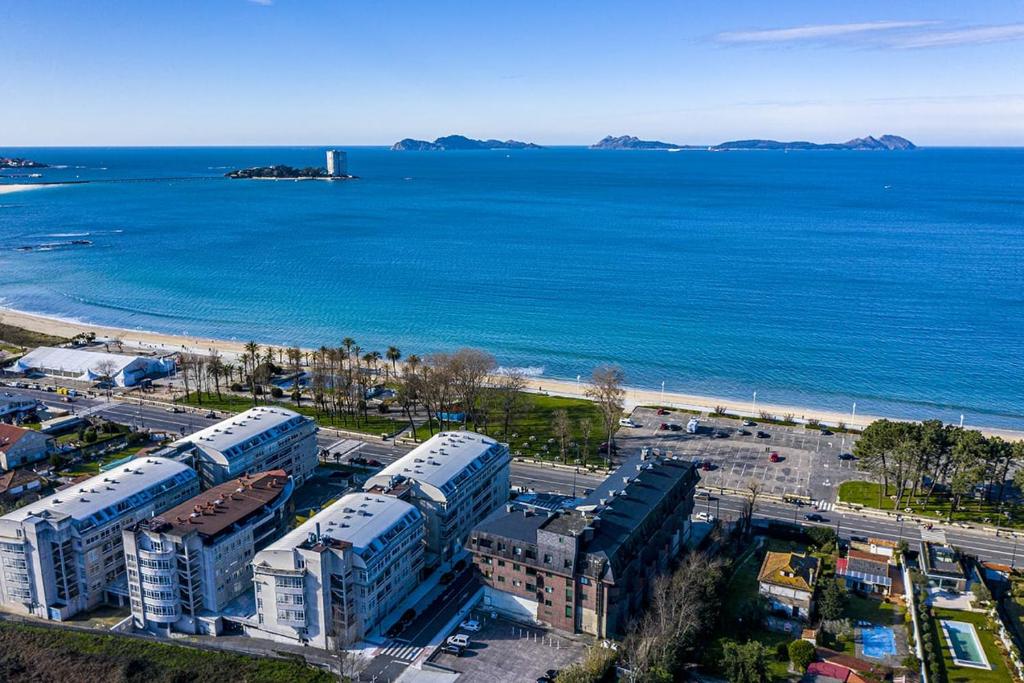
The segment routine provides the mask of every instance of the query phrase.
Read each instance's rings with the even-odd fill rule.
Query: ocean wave
[[[92,233],[88,232],[67,232],[65,233],[48,233],[43,235],[43,237],[61,238],[84,237],[88,236]]]
[[[519,367],[515,366],[511,367],[505,367],[503,366],[498,368],[497,372],[505,372],[516,371],[527,377],[539,377],[543,375],[545,371],[545,366],[533,366]]]

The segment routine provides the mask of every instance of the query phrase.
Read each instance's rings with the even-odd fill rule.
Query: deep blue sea
[[[737,398],[830,409],[924,417],[1024,429],[1024,149],[921,149],[910,152],[619,152],[568,148],[522,151],[416,153],[349,147],[350,183],[246,181],[216,177],[233,168],[271,164],[324,165],[323,148],[0,149],[54,165],[36,179],[12,178],[26,170],[4,171],[1,182],[175,178],[153,182],[99,182],[0,195],[0,302],[10,307],[102,324],[166,332],[317,346],[353,336],[366,351],[396,345],[407,355],[474,345],[493,351],[501,364],[542,369],[544,376],[572,378],[606,362],[622,365],[631,385]],[[93,244],[21,251],[16,250],[75,239]]]

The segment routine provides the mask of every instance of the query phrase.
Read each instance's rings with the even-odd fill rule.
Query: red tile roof
[[[27,429],[4,423],[0,423],[0,448],[14,444],[22,438],[32,430]]]

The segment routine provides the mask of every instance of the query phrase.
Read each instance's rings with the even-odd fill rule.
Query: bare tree
[[[103,359],[98,362],[94,368],[97,374],[104,385],[107,394],[109,397],[111,387],[114,382],[114,377],[117,371],[118,367],[117,363],[110,359]]]
[[[401,374],[394,375],[398,381],[398,396],[400,404],[408,420],[410,432],[414,441],[418,441],[416,434],[416,428],[413,418],[412,412],[418,400],[421,377],[418,371],[420,360],[416,355],[410,355],[403,366]]]
[[[480,398],[483,391],[484,383],[488,376],[496,368],[496,362],[493,356],[482,350],[470,348],[462,348],[450,357],[451,377],[454,388],[462,402],[467,423],[471,420],[476,431],[479,421]]]
[[[746,494],[741,511],[741,528],[743,534],[749,534],[752,527],[752,519],[756,506],[757,500],[762,489],[762,482],[752,479],[746,484]]]
[[[582,464],[585,464],[589,456],[590,441],[592,436],[593,424],[592,419],[585,417],[579,420],[579,428],[581,437],[583,441],[583,447]]]
[[[585,395],[595,401],[600,411],[607,436],[607,457],[609,464],[614,448],[614,434],[618,421],[623,411],[623,402],[625,394],[623,387],[625,376],[621,368],[614,366],[602,366],[595,369],[592,374],[592,384],[585,389]]]
[[[526,387],[526,377],[518,368],[502,368],[496,373],[495,388],[499,408],[502,414],[503,424],[503,439],[508,439],[512,421],[523,403],[523,392]]]
[[[552,429],[559,443],[561,463],[567,463],[567,446],[572,434],[572,427],[567,409],[558,409],[554,411],[552,419]]]

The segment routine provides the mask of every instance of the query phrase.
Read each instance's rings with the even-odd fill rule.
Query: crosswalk
[[[391,640],[388,644],[379,654],[385,655],[398,660],[407,661],[414,661],[419,655],[423,651],[422,647],[413,646],[403,642]]]
[[[831,511],[835,509],[835,503],[828,501],[819,501],[816,506],[819,511]]]

